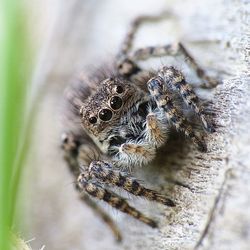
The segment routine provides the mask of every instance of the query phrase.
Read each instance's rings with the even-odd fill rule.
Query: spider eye
[[[89,118],[89,122],[92,124],[95,124],[97,122],[97,118],[94,116],[93,116]]]
[[[113,115],[111,110],[107,109],[102,109],[99,113],[99,118],[103,121],[108,121],[112,118],[112,114]]]
[[[122,99],[118,96],[113,96],[110,100],[110,106],[113,110],[117,110],[121,108],[119,107],[121,107],[123,102],[122,103]]]
[[[119,94],[123,93],[124,90],[122,86],[118,85],[115,87],[116,94],[117,93]]]

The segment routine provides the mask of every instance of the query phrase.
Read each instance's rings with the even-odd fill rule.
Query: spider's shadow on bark
[[[171,129],[169,133],[169,138],[167,142],[163,147],[158,150],[156,158],[149,165],[138,170],[137,176],[145,181],[145,183],[149,183],[157,189],[168,192],[172,190],[176,184],[177,185],[187,188],[189,188],[188,184],[186,184],[190,182],[184,178],[182,174],[180,179],[179,171],[185,171],[187,164],[190,164],[190,154],[195,150],[197,150],[190,140],[183,135],[172,129]]]

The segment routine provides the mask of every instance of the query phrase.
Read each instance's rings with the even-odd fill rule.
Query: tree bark
[[[57,19],[52,28],[51,35],[46,38],[46,45],[41,52],[41,60],[34,79],[34,86],[46,86],[47,93],[42,102],[34,135],[34,148],[29,163],[29,171],[33,170],[30,194],[32,198],[31,204],[27,209],[29,230],[25,238],[37,238],[31,245],[36,249],[44,244],[47,249],[110,249],[227,249],[249,249],[250,239],[250,154],[249,150],[250,136],[249,130],[250,122],[250,81],[249,66],[250,46],[250,3],[246,0],[234,0],[230,1],[216,0],[159,1],[147,0],[122,1],[114,0],[99,1],[81,0],[64,1],[60,0]],[[135,42],[136,49],[147,45],[166,44],[175,40],[181,40],[201,65],[212,75],[222,80],[221,84],[212,91],[198,91],[199,95],[212,99],[212,108],[215,112],[216,132],[206,136],[209,152],[199,153],[191,143],[175,134],[170,136],[169,142],[160,152],[158,157],[149,167],[135,170],[137,176],[144,181],[146,185],[169,195],[177,201],[177,206],[172,209],[142,200],[133,199],[129,202],[160,222],[160,230],[154,230],[119,213],[104,205],[104,207],[117,223],[123,234],[124,240],[120,245],[115,242],[110,231],[92,211],[78,199],[72,180],[59,148],[60,143],[59,118],[63,89],[69,84],[70,80],[81,68],[92,69],[116,53],[131,21],[140,14],[154,15],[170,8],[178,18],[163,21],[158,24],[146,24],[141,27]],[[157,68],[164,64],[172,64],[184,71],[188,81],[197,85],[201,82],[186,65],[185,60],[161,58],[152,60],[142,66]]]

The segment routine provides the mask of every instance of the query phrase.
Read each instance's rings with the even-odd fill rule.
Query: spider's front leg
[[[191,86],[186,81],[182,73],[178,70],[177,70],[173,67],[167,67],[165,66],[159,71],[157,79],[168,88],[174,89],[175,90],[179,93],[186,104],[188,106],[195,112],[200,119],[202,123],[204,128],[209,132],[215,132],[215,130],[213,126],[206,118],[205,112],[203,107],[202,106],[199,102],[199,98],[198,97],[193,90]]]
[[[200,151],[206,151],[207,149],[205,142],[198,137],[194,132],[191,126],[188,126],[186,120],[181,114],[181,113],[178,109],[174,104],[169,94],[167,89],[167,85],[163,78],[159,76],[158,76],[149,80],[147,84],[148,84],[148,88],[150,93],[156,101],[158,108],[164,111],[166,115],[168,121],[173,124],[173,125],[177,130],[182,132],[187,136],[192,139],[194,143],[198,146]]]
[[[145,187],[141,184],[135,178],[131,177],[128,173],[119,171],[120,170],[115,170],[113,165],[111,163],[104,161],[93,161],[90,165],[88,174],[93,178],[95,178],[102,182],[107,184],[111,184],[120,188],[121,188],[134,195],[144,197],[149,200],[158,202],[168,206],[174,206],[174,202],[169,198],[153,190],[149,189]]]
[[[106,202],[111,206],[123,212],[128,214],[133,217],[150,226],[154,228],[157,227],[157,223],[153,220],[147,217],[137,210],[128,204],[128,202],[123,198],[113,192],[110,191],[105,188],[103,183],[102,182],[104,178],[103,175],[101,178],[97,179],[95,175],[93,170],[91,172],[91,166],[90,169],[85,170],[79,175],[78,180],[78,184],[79,188],[87,193],[91,196],[100,200],[102,200]],[[106,182],[108,182],[107,177],[106,178]],[[94,162],[92,165],[95,164]]]

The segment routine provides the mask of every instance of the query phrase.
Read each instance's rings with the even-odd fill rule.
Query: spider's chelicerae
[[[179,54],[186,58],[199,77],[205,81],[208,86],[215,86],[215,81],[207,75],[190,55],[182,44],[168,45],[144,48],[131,52],[132,42],[137,29],[142,22],[159,20],[159,17],[148,17],[144,16],[136,19],[132,24],[131,29],[122,45],[111,73],[107,75],[98,73],[89,76],[81,75],[76,87],[72,87],[65,93],[72,109],[66,114],[71,124],[62,136],[62,145],[66,159],[71,170],[77,180],[77,188],[81,195],[81,199],[96,211],[111,228],[118,240],[122,239],[120,233],[110,217],[94,201],[98,199],[152,227],[157,227],[157,223],[133,207],[123,198],[114,192],[109,187],[116,186],[136,196],[140,196],[163,204],[167,206],[175,206],[174,202],[169,197],[147,188],[132,176],[132,169],[147,164],[154,159],[158,148],[165,144],[168,138],[167,129],[171,126],[183,133],[202,151],[206,151],[206,144],[202,139],[187,122],[180,107],[175,103],[176,93],[182,98],[185,105],[197,115],[206,131],[213,132],[214,128],[207,118],[204,110],[192,88],[186,81],[182,73],[173,67],[164,66],[157,71],[143,69],[138,66],[137,62],[148,58],[169,55],[175,56]],[[98,156],[98,160],[93,160]]]

